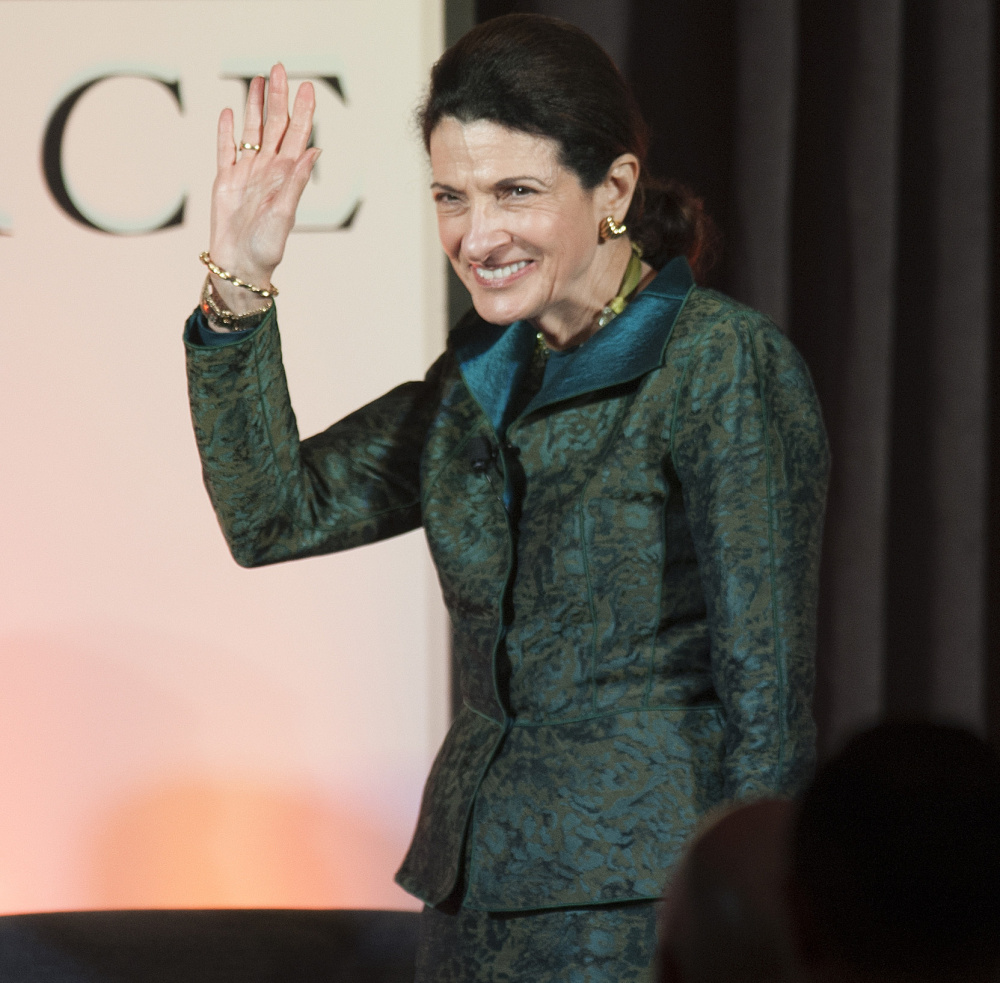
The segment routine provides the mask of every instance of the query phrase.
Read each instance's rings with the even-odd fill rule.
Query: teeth
[[[528,261],[524,260],[496,269],[488,269],[481,267],[475,267],[475,273],[480,278],[488,281],[502,279],[508,277],[528,265]]]

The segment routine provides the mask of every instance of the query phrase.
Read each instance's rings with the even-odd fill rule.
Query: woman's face
[[[599,244],[598,223],[609,213],[603,186],[587,192],[574,173],[559,164],[557,144],[554,140],[503,127],[491,121],[462,122],[446,116],[432,132],[429,146],[440,241],[455,270],[471,294],[477,312],[488,322],[502,324],[529,318],[541,326],[575,319],[583,308],[599,308],[615,293],[621,273],[611,261],[613,250]]]

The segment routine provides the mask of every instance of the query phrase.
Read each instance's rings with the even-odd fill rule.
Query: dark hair
[[[561,164],[574,172],[586,190],[594,189],[605,177],[613,161],[623,153],[634,153],[641,165],[639,181],[625,220],[633,240],[642,245],[645,260],[658,269],[678,255],[686,255],[697,276],[704,273],[713,262],[717,236],[700,199],[678,182],[657,180],[645,173],[649,131],[628,84],[604,50],[584,31],[560,20],[536,14],[510,14],[480,23],[447,50],[432,69],[429,93],[417,114],[426,149],[432,133],[443,118],[452,117],[464,123],[487,119],[507,128],[553,139],[559,145]]]
[[[792,874],[804,908],[812,946],[821,960],[834,960],[870,974],[924,980],[971,978],[973,974],[996,972],[1000,948],[1000,758],[987,744],[965,729],[923,722],[890,722],[857,735],[820,773],[804,796],[794,836]]]

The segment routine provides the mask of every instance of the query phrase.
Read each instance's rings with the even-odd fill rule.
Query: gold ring
[[[246,151],[252,151],[259,152],[261,148],[261,144],[253,144],[246,142],[240,142],[239,149]]]

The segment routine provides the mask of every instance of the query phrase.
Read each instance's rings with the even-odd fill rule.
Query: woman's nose
[[[503,227],[501,210],[492,202],[474,203],[469,212],[469,225],[463,238],[462,251],[469,262],[485,262],[496,249],[510,242],[510,234]]]

